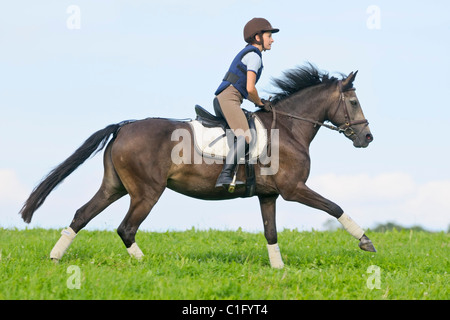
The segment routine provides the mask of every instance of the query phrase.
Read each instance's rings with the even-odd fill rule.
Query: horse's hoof
[[[363,250],[370,252],[376,252],[376,250],[374,246],[373,245],[372,241],[365,235],[363,235],[363,236],[360,240],[359,247]]]

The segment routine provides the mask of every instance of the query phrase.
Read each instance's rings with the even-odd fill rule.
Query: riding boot
[[[226,161],[223,167],[222,171],[217,179],[215,187],[222,187],[227,188],[232,183],[237,163],[240,158],[245,155],[246,147],[246,142],[244,136],[238,136],[235,143],[234,148],[231,148],[226,158]],[[237,185],[245,183],[237,180],[235,183]]]

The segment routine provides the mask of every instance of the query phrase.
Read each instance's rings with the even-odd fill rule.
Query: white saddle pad
[[[196,152],[207,158],[218,159],[225,159],[230,149],[225,131],[220,127],[208,128],[203,126],[201,122],[194,120],[189,122],[194,133],[194,144]],[[267,132],[259,118],[255,114],[255,127],[257,134],[257,138],[255,143],[251,142],[250,159],[251,163],[256,163],[256,160],[266,154],[267,136]],[[244,163],[246,159],[241,158],[239,162]]]

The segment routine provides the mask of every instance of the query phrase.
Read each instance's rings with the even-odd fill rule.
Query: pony
[[[49,193],[92,155],[104,149],[103,157],[104,175],[100,188],[90,201],[77,210],[68,228],[64,229],[50,254],[51,259],[60,260],[77,234],[97,215],[115,201],[128,194],[130,198],[130,208],[116,230],[130,255],[140,260],[144,254],[136,243],[135,236],[140,225],[149,214],[166,188],[194,198],[209,200],[221,200],[247,196],[244,188],[237,188],[232,194],[223,188],[215,188],[215,181],[222,168],[220,163],[208,161],[194,161],[195,151],[182,156],[192,160],[184,162],[173,161],[173,151],[180,142],[173,138],[173,133],[179,129],[193,134],[192,127],[188,121],[160,118],[149,118],[141,120],[129,120],[109,125],[93,134],[69,157],[49,173],[34,189],[20,211],[23,220],[29,224],[34,213],[44,202]],[[272,112],[260,110],[254,113],[265,127],[278,135],[278,141],[267,144],[278,161],[277,169],[270,174],[260,174],[268,166],[258,161],[255,165],[255,185],[254,194],[259,200],[270,264],[274,268],[283,268],[284,265],[278,244],[276,222],[276,202],[280,195],[285,201],[294,201],[324,211],[338,220],[349,233],[358,240],[360,249],[372,252],[376,251],[371,241],[360,227],[341,207],[312,190],[306,184],[310,171],[309,146],[321,127],[331,129],[344,134],[356,148],[365,148],[374,140],[353,86],[357,71],[339,79],[319,70],[311,64],[284,71],[283,77],[272,80],[277,90],[272,100]],[[245,171],[242,167],[237,173],[238,180],[246,180]],[[194,150],[193,141],[190,141],[190,150]]]

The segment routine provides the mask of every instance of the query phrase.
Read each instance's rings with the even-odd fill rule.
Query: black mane
[[[301,66],[284,72],[282,78],[278,79],[272,79],[272,84],[279,89],[275,94],[271,101],[275,104],[297,92],[298,92],[306,88],[321,84],[328,84],[333,83],[339,79],[332,77],[330,78],[328,73],[319,70],[315,66],[309,63],[305,66]]]

